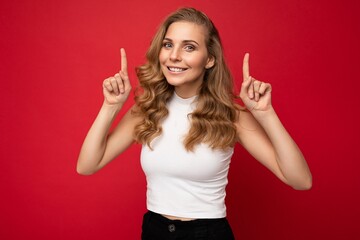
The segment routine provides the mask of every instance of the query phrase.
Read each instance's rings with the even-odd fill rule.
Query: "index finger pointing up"
[[[121,71],[123,71],[127,76],[127,61],[125,49],[121,48],[120,50],[121,58]]]
[[[244,57],[243,64],[243,78],[244,80],[248,79],[250,75],[249,70],[249,53],[246,53]]]

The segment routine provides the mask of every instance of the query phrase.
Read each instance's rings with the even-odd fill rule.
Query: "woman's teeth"
[[[175,72],[181,72],[187,70],[183,68],[168,67],[169,70]]]

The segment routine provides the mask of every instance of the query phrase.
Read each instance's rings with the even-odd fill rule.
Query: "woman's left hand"
[[[261,112],[269,110],[272,108],[271,99],[271,91],[272,89],[270,84],[265,82],[260,81],[250,76],[249,71],[249,55],[247,52],[244,57],[243,64],[243,81],[240,92],[240,97],[243,102],[248,110],[253,113],[257,112]]]

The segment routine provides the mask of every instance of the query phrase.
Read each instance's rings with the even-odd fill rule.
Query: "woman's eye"
[[[186,45],[185,48],[186,51],[191,51],[195,50],[195,47],[191,45]]]
[[[171,43],[165,42],[164,44],[163,42],[163,47],[168,48],[170,48],[172,46]]]

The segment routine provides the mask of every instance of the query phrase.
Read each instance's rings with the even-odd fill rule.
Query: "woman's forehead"
[[[201,25],[195,23],[183,21],[179,21],[181,22],[175,22],[170,25],[165,35],[165,38],[168,38],[174,41],[181,41],[194,40],[198,42],[199,41],[205,41],[206,31],[205,26]]]

